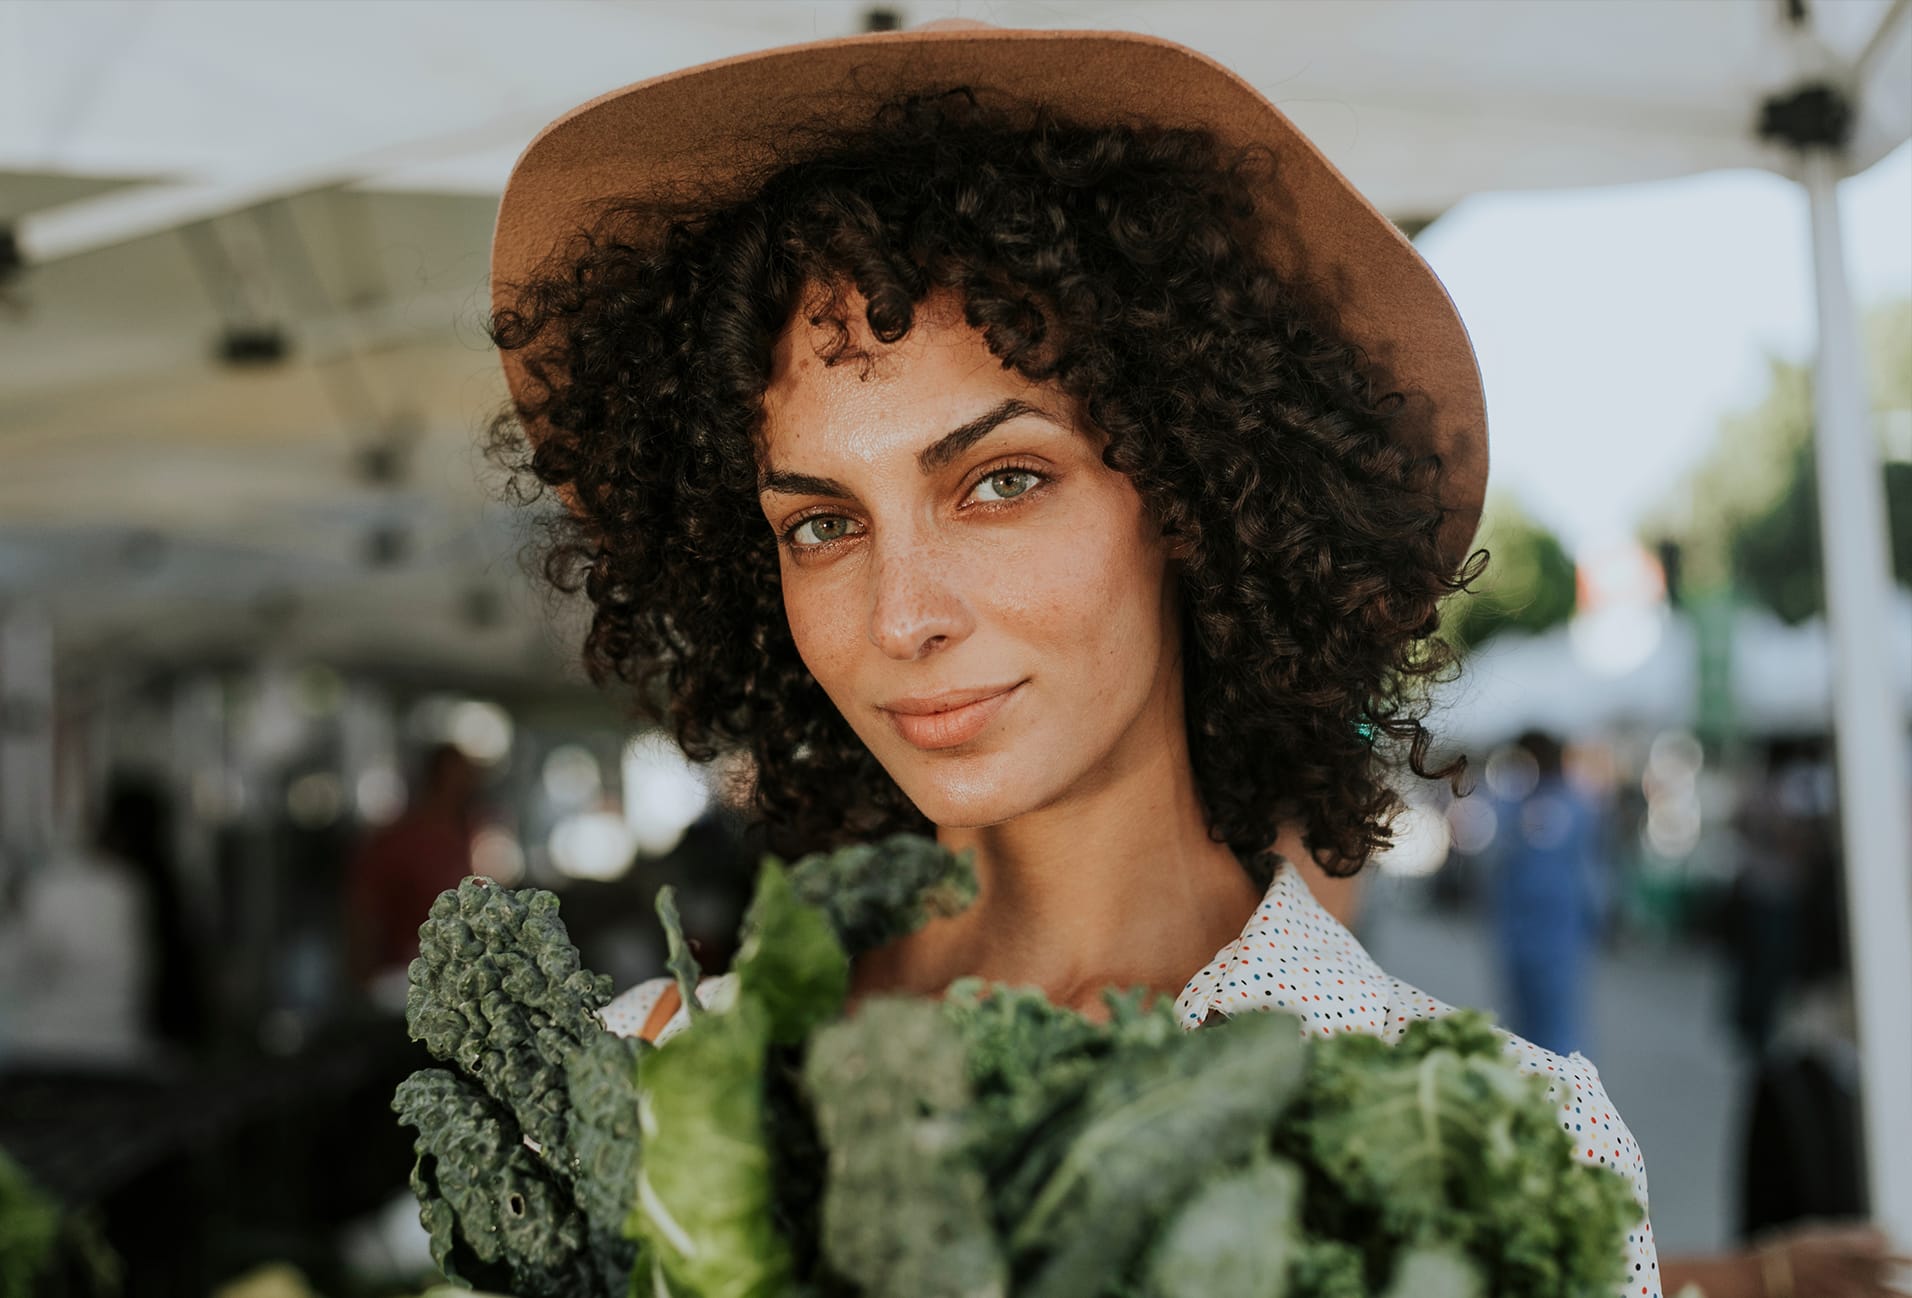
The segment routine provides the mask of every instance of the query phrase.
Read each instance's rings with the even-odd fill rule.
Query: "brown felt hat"
[[[682,191],[687,186],[720,202],[746,197],[725,185],[763,165],[781,127],[797,119],[859,121],[879,96],[965,84],[985,99],[994,88],[1083,124],[1140,120],[1211,129],[1226,146],[1265,145],[1275,156],[1276,191],[1256,196],[1266,224],[1261,251],[1277,274],[1310,285],[1335,304],[1344,336],[1361,346],[1387,385],[1409,399],[1395,427],[1418,450],[1438,452],[1443,463],[1443,547],[1456,567],[1468,552],[1479,520],[1488,464],[1484,395],[1473,348],[1454,305],[1432,270],[1398,228],[1369,203],[1284,114],[1239,76],[1203,54],[1168,40],[1131,32],[1013,29],[967,19],[943,19],[911,30],[879,32],[786,46],[706,63],[611,91],[573,109],[545,127],[519,157],[503,192],[492,247],[492,292],[495,311],[612,198]],[[513,399],[525,402],[530,382],[519,352],[501,352]]]

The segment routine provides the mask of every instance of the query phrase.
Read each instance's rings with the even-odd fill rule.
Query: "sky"
[[[1416,240],[1459,307],[1479,355],[1490,413],[1490,490],[1507,490],[1582,557],[1627,535],[1713,444],[1721,415],[1756,403],[1764,390],[1768,355],[1807,361],[1813,351],[1814,319],[1806,198],[1794,182],[1764,171],[1734,170],[1658,182],[1598,189],[1476,195],[1458,204]],[[1912,143],[1840,185],[1850,284],[1859,307],[1912,294]]]

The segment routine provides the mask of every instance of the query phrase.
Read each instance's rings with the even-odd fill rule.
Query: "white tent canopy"
[[[1535,636],[1504,632],[1470,655],[1463,676],[1438,690],[1429,724],[1444,742],[1475,751],[1510,739],[1524,728],[1537,727],[1568,737],[1631,729],[1691,729],[1699,725],[1699,642],[1690,618],[1661,608],[1649,614],[1651,649],[1636,661],[1617,666],[1603,661],[1578,634],[1584,626],[1562,625]],[[1746,738],[1825,732],[1833,720],[1831,635],[1823,616],[1790,626],[1768,610],[1751,605],[1734,611],[1731,634],[1731,699],[1736,728]],[[1912,732],[1912,592],[1898,589],[1891,608],[1889,650],[1905,726]]]
[[[27,3],[0,8],[0,50],[11,51],[0,118],[0,169],[105,177],[145,176],[242,194],[334,181],[388,190],[496,195],[520,147],[548,119],[594,93],[718,57],[861,30],[870,4],[828,2],[494,4],[453,17],[442,3],[397,1],[353,10],[314,0],[234,7],[216,0],[128,0],[79,6]],[[1799,78],[1799,55],[1782,19],[1782,0],[1692,6],[1651,0],[1440,0],[1292,0],[1264,5],[1154,0],[1063,4],[1008,2],[985,6],[926,3],[891,7],[911,25],[966,10],[1001,25],[1134,30],[1173,39],[1228,63],[1292,116],[1382,209],[1401,216],[1432,216],[1472,192],[1646,180],[1723,167],[1791,165],[1750,130],[1759,101]],[[1861,170],[1904,139],[1912,95],[1902,74],[1912,41],[1902,27],[1871,56],[1849,166]],[[1891,0],[1825,0],[1812,6],[1813,27],[1839,65],[1855,62],[1880,30]]]
[[[472,428],[502,392],[476,323],[494,197],[518,148],[552,115],[603,90],[708,59],[862,29],[867,7],[848,3],[332,3],[147,0],[77,5],[33,1],[0,5],[0,216],[22,263],[0,322],[0,583],[47,606],[58,633],[126,634],[108,610],[151,574],[136,563],[80,587],[31,581],[58,528],[145,529],[189,554],[195,547],[244,546],[282,590],[361,595],[348,639],[386,648],[394,625],[434,626],[500,671],[542,669],[519,636],[470,632],[457,593],[487,580],[500,552],[452,539],[496,534],[466,457]],[[969,9],[998,25],[1136,29],[1180,41],[1234,67],[1299,122],[1376,202],[1406,225],[1428,219],[1471,192],[1645,180],[1725,167],[1761,165],[1801,180],[1812,202],[1821,335],[1819,429],[1844,819],[1862,1028],[1874,1212],[1912,1243],[1912,1040],[1912,869],[1893,678],[1886,660],[1884,518],[1838,241],[1834,185],[1912,135],[1912,28],[1908,0],[1753,0],[1698,5],[1638,0],[1295,0],[1259,5],[1161,0],[1071,4],[1001,1],[984,6],[918,3],[893,10],[905,26]],[[1826,80],[1857,113],[1842,147],[1786,149],[1759,138],[1761,104],[1810,81]],[[423,594],[362,561],[367,539],[395,517],[422,521],[411,563],[440,577]],[[269,339],[274,326],[299,344],[289,364],[243,371],[208,359],[207,338]],[[173,614],[182,638],[197,609],[260,598],[250,579],[227,582]]]

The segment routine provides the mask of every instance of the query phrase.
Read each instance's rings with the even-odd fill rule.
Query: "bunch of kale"
[[[439,896],[419,931],[420,953],[409,968],[407,1028],[446,1068],[422,1069],[399,1086],[392,1107],[417,1133],[411,1182],[438,1267],[452,1282],[526,1298],[590,1298],[624,1294],[639,1254],[630,1230],[638,1182],[638,1067],[651,1046],[607,1031],[597,1013],[612,998],[609,978],[582,969],[551,892],[507,889],[475,876]],[[772,860],[764,872],[778,881],[779,915],[807,916],[814,949],[792,944],[787,930],[768,943],[746,937],[754,998],[776,1005],[821,1001],[841,1007],[847,988],[847,960],[840,951],[873,949],[968,905],[975,895],[974,871],[926,839],[903,838],[805,857],[786,873]],[[767,1054],[751,1095],[733,1097],[763,1115],[779,1156],[780,1219],[796,1227],[800,1247],[811,1246],[823,1164],[808,1106],[799,1091],[800,1041],[791,1039]],[[671,944],[671,968],[687,987],[697,974],[667,889],[658,904]]]
[[[551,892],[512,891],[472,877],[437,899],[420,931],[420,955],[411,963],[407,1013],[409,1033],[452,1068],[419,1070],[399,1086],[392,1105],[402,1121],[418,1130],[412,1184],[439,1269],[454,1283],[531,1298],[625,1293],[637,1246],[623,1236],[637,1136],[635,1079],[640,1043],[606,1032],[596,1013],[610,998],[609,978],[582,970]]]
[[[667,892],[659,904],[691,1022],[659,1047],[610,1035],[595,1019],[609,988],[579,967],[548,893],[507,891],[470,879],[435,905],[412,970],[411,1030],[455,1070],[425,1070],[402,1085],[394,1105],[419,1134],[413,1183],[440,1267],[453,1279],[526,1297],[643,1294],[684,1298],[1323,1298],[1605,1298],[1618,1280],[1633,1196],[1617,1173],[1577,1162],[1541,1079],[1516,1073],[1488,1022],[1473,1013],[1412,1025],[1398,1046],[1360,1035],[1305,1041],[1294,1017],[1258,1012],[1189,1034],[1164,1002],[1144,1010],[1142,992],[1108,992],[1109,1022],[1096,1024],[1029,991],[961,980],[940,1000],[873,997],[845,1018],[850,960],[974,899],[970,865],[925,839],[902,836],[762,870],[726,995],[705,1007],[689,990],[695,974]]]

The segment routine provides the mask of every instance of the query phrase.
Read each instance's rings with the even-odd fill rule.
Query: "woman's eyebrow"
[[[921,472],[927,475],[941,470],[1002,423],[1024,415],[1034,415],[1060,427],[1060,422],[1046,411],[1012,396],[990,410],[953,430],[919,453],[917,459]]]
[[[919,469],[925,476],[939,471],[1004,422],[1025,415],[1034,415],[1060,427],[1064,426],[1050,413],[1013,396],[1004,400],[983,414],[952,430],[917,454]],[[842,484],[832,479],[774,469],[760,475],[759,492],[848,498],[851,494]]]
[[[845,487],[833,479],[780,470],[769,470],[760,475],[759,488],[761,494],[771,492],[794,495],[809,495],[847,499],[853,494]]]

